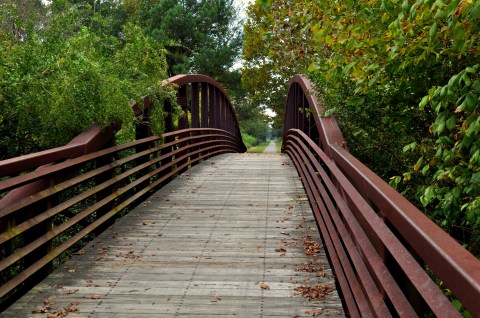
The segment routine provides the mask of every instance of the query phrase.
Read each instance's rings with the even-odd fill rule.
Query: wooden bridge
[[[94,126],[63,147],[0,162],[0,246],[1,317],[156,317],[211,316],[266,317],[340,316],[412,317],[417,316],[461,317],[456,299],[474,316],[480,315],[480,262],[349,153],[334,118],[324,118],[310,82],[300,75],[292,79],[287,96],[283,156],[272,151],[264,154],[245,154],[234,110],[223,88],[212,79],[201,75],[185,75],[168,79],[179,86],[177,99],[184,115],[176,121],[168,114],[165,119],[166,133],[162,136],[150,136],[150,101],[144,100],[144,109],[133,105],[136,115],[142,119],[136,127],[136,140],[127,144],[113,146],[114,128],[102,130]],[[164,110],[171,115],[172,105],[164,104]]]

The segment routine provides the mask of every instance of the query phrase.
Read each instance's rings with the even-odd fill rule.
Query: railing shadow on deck
[[[346,309],[351,316],[403,317],[428,316],[432,314],[438,317],[460,317],[461,315],[431,278],[432,273],[454,294],[468,311],[475,316],[480,315],[480,262],[425,215],[358,160],[349,153],[337,123],[334,117],[322,117],[323,109],[315,95],[314,87],[305,76],[297,75],[291,79],[288,93],[285,120],[283,151],[291,157],[306,189],[321,234],[331,262]]]
[[[235,111],[225,91],[219,83],[205,75],[178,75],[167,80],[165,84],[172,83],[178,86],[177,100],[183,112],[176,128],[171,117],[172,106],[168,102],[164,104],[165,122],[165,134],[161,136],[151,136],[150,121],[150,101],[145,98],[142,107],[132,104],[135,114],[142,117],[142,122],[136,126],[136,140],[125,144],[114,146],[115,128],[103,129],[93,126],[64,146],[16,158],[0,161],[0,178],[9,177],[0,182],[0,195],[6,194],[0,201],[0,312],[50,272],[60,261],[67,251],[78,249],[82,241],[90,239],[105,229],[125,210],[138,204],[156,189],[190,167],[212,156],[230,152],[245,152],[246,148],[242,141]]]

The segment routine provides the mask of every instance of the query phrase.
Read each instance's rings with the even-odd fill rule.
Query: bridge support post
[[[137,140],[149,137],[151,134],[151,127],[150,123],[151,111],[151,107],[152,105],[150,99],[147,97],[143,99],[143,111],[140,120],[140,122],[136,124],[135,130],[136,136],[135,135],[136,140]],[[135,149],[136,153],[143,152],[153,146],[149,143],[136,146]],[[149,161],[149,156],[143,156],[135,160],[136,167]],[[149,183],[149,181],[145,181],[138,185],[134,190],[137,191],[146,187]],[[145,172],[141,171],[135,175],[135,179],[141,177]]]
[[[177,102],[180,106],[182,110],[182,115],[179,121],[179,125],[178,129],[180,130],[189,128],[189,124],[188,117],[189,119],[188,102],[189,104],[188,95],[188,85],[182,85],[179,89],[177,97]],[[186,163],[190,159],[187,157],[177,162],[177,166],[180,166]],[[188,148],[183,151],[179,152],[178,159],[188,154]],[[189,142],[183,142],[178,144],[179,149],[189,146]],[[189,132],[184,134],[180,134],[179,137],[180,139],[190,137]],[[180,169],[179,173],[181,173],[187,169]]]
[[[191,86],[191,127],[189,128],[200,128],[200,114],[199,87],[199,83],[192,83]],[[191,160],[198,158],[199,154],[197,154],[190,157]],[[197,132],[193,132],[192,131],[191,136],[197,136],[198,134]],[[190,151],[195,151],[199,148],[198,147],[194,147],[190,149],[192,150]],[[196,142],[195,140],[194,143]]]

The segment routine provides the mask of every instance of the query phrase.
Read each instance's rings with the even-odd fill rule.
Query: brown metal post
[[[201,127],[203,128],[207,128],[209,127],[208,122],[209,113],[208,104],[208,100],[209,88],[208,90],[209,85],[206,83],[202,83],[201,88]]]
[[[167,114],[164,120],[165,120],[165,133],[168,133],[174,131],[174,125],[172,115],[172,105],[170,101],[166,100],[164,103],[164,112]],[[169,153],[172,151],[172,147],[164,147],[160,153],[161,155]],[[167,157],[167,158],[161,161],[161,166],[164,166],[171,162],[172,158],[171,157]],[[160,175],[161,178],[173,170],[172,169],[171,168],[164,170]],[[171,142],[173,139],[168,137],[163,140],[164,144]],[[162,185],[167,183],[173,178],[168,178]]]
[[[111,170],[103,173],[95,177],[95,184],[98,185],[110,180],[115,177],[115,170]],[[97,192],[95,196],[97,202],[101,201],[101,200],[110,195],[114,192],[114,187],[110,186],[101,191]],[[96,160],[95,164],[96,168],[98,168],[110,164],[114,160],[114,156],[105,156]],[[99,218],[114,208],[114,202],[112,202],[97,210],[97,219]],[[113,224],[114,220],[110,221],[95,231],[96,235],[100,233],[112,224]],[[113,137],[112,140],[103,147],[103,149],[113,147],[115,143]],[[145,187],[148,183],[144,184]]]
[[[209,126],[210,128],[214,128],[216,127],[215,110],[217,104],[216,101],[216,90],[214,86],[213,85],[209,85]]]
[[[180,130],[189,128],[188,119],[188,97],[187,93],[188,93],[187,85],[183,85],[179,88],[177,98],[177,102],[180,106],[182,110],[182,115],[179,120],[178,129]]]
[[[189,128],[188,115],[188,84],[181,86],[178,90],[177,101],[180,106],[182,110],[182,116],[179,120],[179,125],[178,129],[180,130]],[[184,138],[190,136],[187,132],[186,134],[180,134],[178,138]],[[188,143],[181,143],[177,146],[181,148],[188,145]],[[183,151],[178,154],[178,157],[181,157],[188,152]],[[183,165],[188,159],[180,161],[177,165]]]
[[[195,82],[191,84],[192,91],[191,89],[191,128],[200,128],[200,123],[199,96],[199,83]],[[192,160],[198,157],[198,154],[192,156],[191,159]],[[197,147],[193,147],[190,151],[194,151],[198,149]],[[199,133],[193,132],[192,131],[192,136],[194,136],[198,134]]]
[[[199,114],[199,83],[192,83],[191,102],[191,128],[198,128],[200,127]]]
[[[137,140],[149,137],[151,134],[151,130],[150,119],[152,103],[147,96],[143,101],[143,111],[140,117],[140,122],[136,124],[135,130],[136,136],[135,135],[136,140]],[[135,147],[136,154],[146,150],[153,145],[150,144],[142,144]],[[147,157],[143,157],[135,160],[135,164],[138,166],[148,161],[150,159]],[[134,191],[139,191],[148,185],[148,182],[143,182],[136,187]],[[135,178],[139,178],[144,174],[140,172],[134,176]],[[99,164],[102,164],[101,160]]]

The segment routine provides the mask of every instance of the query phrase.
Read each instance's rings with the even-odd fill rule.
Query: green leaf
[[[478,4],[474,6],[470,12],[470,20],[476,20],[480,15],[480,4],[479,6]]]
[[[473,112],[476,107],[478,102],[478,98],[473,94],[472,93],[468,93],[465,98],[465,102],[464,100],[465,105],[464,110],[466,111]]]
[[[435,39],[435,37],[438,27],[438,23],[436,22],[434,23],[433,23],[430,29],[429,34],[430,43],[433,43]]]
[[[417,142],[413,142],[409,144],[405,146],[404,146],[402,151],[405,152],[407,152],[415,149],[417,145]]]
[[[462,190],[459,186],[455,187],[452,191],[452,195],[456,200],[460,199],[462,194]]]
[[[444,2],[441,0],[436,0],[435,3],[436,6],[440,8],[444,6]]]
[[[423,156],[419,158],[414,166],[414,170],[417,171],[419,170],[423,162],[424,158]]]
[[[455,308],[456,309],[459,311],[462,309],[462,305],[460,301],[455,299],[455,300],[452,301],[452,304]]]
[[[447,127],[449,130],[453,130],[455,127],[458,121],[458,120],[457,116],[453,115],[451,116],[450,116],[446,123]]]
[[[424,96],[421,101],[419,105],[420,110],[423,110],[424,108],[427,104],[429,100],[430,96],[426,95],[428,96]]]
[[[425,165],[422,169],[422,175],[426,175],[426,174],[429,170],[430,169],[430,165]]]

